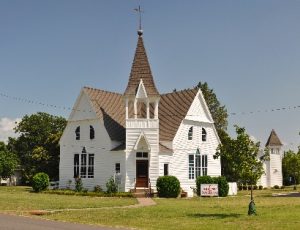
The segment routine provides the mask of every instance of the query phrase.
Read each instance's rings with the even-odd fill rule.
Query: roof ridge
[[[85,89],[92,90],[101,91],[102,92],[114,94],[122,96],[124,94],[119,93],[106,90],[99,89],[92,87],[86,86],[82,87]]]
[[[189,91],[195,91],[193,90],[197,91],[200,89],[196,88],[188,89],[190,88],[186,89],[183,89],[178,91],[178,90],[172,92],[160,94],[161,96],[166,95],[178,93],[183,93]]]

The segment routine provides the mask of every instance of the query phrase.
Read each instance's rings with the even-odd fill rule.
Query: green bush
[[[49,176],[45,173],[42,172],[35,174],[33,178],[32,179],[32,187],[35,192],[38,192],[43,191],[47,189],[49,185]]]
[[[248,186],[247,188],[247,185],[243,185],[243,190],[247,190]]]
[[[106,186],[106,192],[109,193],[117,193],[118,191],[118,187],[116,183],[115,182],[113,177],[112,177],[107,181]]]
[[[80,177],[76,178],[75,179],[75,191],[77,192],[81,192],[83,189],[83,185],[82,181]]]
[[[228,183],[225,177],[221,176],[218,177],[214,178],[213,178],[218,185],[219,195],[221,197],[226,197],[228,195],[229,187]]]
[[[218,177],[202,176],[198,176],[196,180],[197,190],[197,195],[200,196],[200,188],[201,184],[218,184],[219,196],[221,197],[225,197],[228,195],[229,187],[228,183],[225,177],[220,176]]]
[[[180,183],[178,179],[174,176],[162,176],[157,179],[156,185],[159,197],[171,198],[175,198],[179,195],[180,191]]]
[[[94,192],[99,193],[103,191],[100,185],[96,185],[94,188]]]
[[[277,189],[281,188],[277,185],[276,185],[272,188]]]
[[[258,188],[257,184],[256,186],[255,184],[253,187],[254,190],[257,190]]]
[[[243,185],[238,185],[238,187],[239,191],[243,190]]]
[[[259,190],[262,190],[263,188],[263,186],[261,185],[259,185]]]

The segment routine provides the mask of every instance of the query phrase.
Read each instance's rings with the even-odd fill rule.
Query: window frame
[[[80,140],[80,126],[77,126],[75,130],[75,138],[76,140]]]
[[[90,127],[90,140],[96,139],[95,138],[95,130],[93,126],[91,124]]]
[[[188,140],[193,140],[193,126],[191,126],[188,131]]]
[[[73,173],[74,178],[94,178],[95,160],[95,154],[93,153],[84,153],[78,154],[80,153],[75,153],[73,158],[74,174]]]
[[[207,141],[207,133],[206,129],[202,127],[202,141],[205,142]]]
[[[163,165],[164,169],[164,176],[168,176],[169,174],[169,163],[164,163],[164,167]]]
[[[198,150],[197,149],[196,153],[190,154],[188,154],[188,178],[189,180],[193,180],[197,178],[199,176],[206,176],[208,171],[208,155],[206,154],[200,154],[200,151]]]

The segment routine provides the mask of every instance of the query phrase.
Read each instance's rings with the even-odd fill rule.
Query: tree
[[[300,178],[300,148],[297,153],[296,153],[291,150],[288,151],[284,153],[284,157],[282,162],[283,176],[285,183],[291,184],[290,178],[293,179],[294,185],[299,184]]]
[[[226,167],[222,167],[223,172],[221,173],[226,177],[228,181],[236,181],[240,183],[247,183],[252,185],[256,184],[258,180],[264,172],[263,167],[263,160],[267,160],[268,156],[268,150],[266,149],[262,157],[259,157],[259,149],[260,143],[258,142],[256,143],[250,139],[250,136],[246,133],[245,128],[241,128],[235,125],[237,136],[235,140],[226,135],[225,143],[218,146],[217,152],[214,157],[216,158],[220,157],[223,158],[226,163]]]
[[[194,88],[200,88],[201,90],[207,105],[209,109],[213,119],[215,123],[216,131],[217,129],[220,138],[222,142],[224,133],[227,129],[228,123],[227,118],[228,120],[228,114],[226,109],[224,105],[222,107],[214,91],[208,87],[208,85],[206,82],[202,84],[200,81],[197,86]]]
[[[0,177],[3,178],[8,178],[12,175],[14,174],[14,170],[17,168],[18,164],[18,159],[16,155],[11,152],[9,152],[4,142],[0,142]]]
[[[59,155],[60,151],[59,146],[59,141],[66,124],[66,120],[62,117],[54,116],[43,112],[39,112],[31,115],[25,115],[15,128],[15,132],[20,135],[16,138],[9,138],[8,148],[19,156],[23,177],[23,181],[28,183],[35,174],[39,172],[44,172],[48,174],[51,180],[58,180],[59,160]]]

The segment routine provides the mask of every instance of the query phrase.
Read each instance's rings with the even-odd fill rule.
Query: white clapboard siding
[[[130,128],[126,128],[126,172],[127,170],[126,177],[126,181],[125,190],[128,191],[134,188],[135,184],[136,172],[136,151],[143,151],[148,152],[149,167],[149,176],[151,184],[154,186],[159,175],[159,164],[158,155],[159,147],[158,124],[159,124],[158,120],[151,119],[151,122],[147,122],[150,120],[145,118],[143,122],[142,119],[137,119],[136,122],[132,119],[130,119],[130,123],[128,122],[126,123],[131,125]],[[142,134],[146,140],[146,144],[150,146],[143,146],[143,149],[133,149],[138,145],[137,141],[138,141]],[[147,123],[149,125],[140,125]]]

